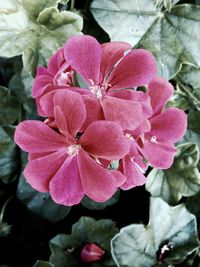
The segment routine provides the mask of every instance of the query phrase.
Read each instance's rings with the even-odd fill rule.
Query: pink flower
[[[86,244],[83,248],[80,255],[82,261],[85,262],[93,262],[97,261],[101,259],[105,253],[105,251],[95,244],[93,243],[91,244]]]
[[[43,67],[38,67],[37,70],[35,79],[33,85],[32,91],[32,95],[36,100],[39,115],[44,116],[45,116],[40,106],[40,104],[39,100],[41,96],[47,93],[59,88],[61,89],[72,86],[73,84],[73,76],[74,72],[71,67],[66,61],[64,58],[63,49],[64,48],[60,48],[50,59],[47,68]]]
[[[73,70],[80,74],[89,88],[68,87],[68,90],[72,90],[81,93],[87,112],[87,117],[82,129],[85,129],[91,122],[104,119],[110,121],[119,122],[123,129],[134,130],[144,121],[145,117],[141,103],[137,100],[137,96],[133,95],[137,93],[132,90],[132,98],[130,99],[119,97],[118,90],[126,88],[130,88],[147,84],[152,80],[156,73],[156,64],[153,55],[148,51],[141,49],[133,49],[132,51],[129,44],[121,42],[113,42],[100,45],[95,38],[86,35],[82,36],[71,37],[64,46],[64,55],[66,60]],[[43,110],[43,114],[48,117],[53,117],[52,101],[55,91],[52,91],[44,95],[40,100],[40,105]]]
[[[145,161],[149,163],[154,167],[160,169],[169,169],[173,162],[176,150],[174,143],[180,140],[185,133],[187,126],[187,119],[186,115],[182,110],[175,108],[168,108],[167,110],[163,111],[165,105],[173,93],[173,88],[171,84],[163,78],[159,77],[155,77],[150,83],[147,90],[146,97],[150,97],[152,110],[146,113],[146,118],[142,124],[138,128],[133,131],[127,131],[126,135],[130,141],[131,146],[130,151],[124,158],[120,160],[118,170],[122,172],[127,178],[124,184],[120,186],[120,188],[126,190],[145,183],[146,179],[144,175],[147,168]],[[129,97],[128,92],[124,91],[124,97]],[[148,105],[146,107],[148,111]]]
[[[29,152],[29,162],[24,171],[25,177],[32,187],[41,192],[48,192],[49,190],[54,201],[60,204],[69,205],[78,204],[85,195],[98,202],[102,202],[107,200],[114,194],[118,187],[125,182],[125,177],[119,172],[105,169],[100,163],[98,159],[103,159],[109,161],[118,160],[127,154],[130,146],[128,141],[125,137],[122,129],[117,123],[106,121],[97,121],[88,126],[84,133],[79,132],[86,118],[86,111],[85,106],[80,94],[71,91],[63,90],[58,90],[55,94],[53,99],[54,105],[54,116],[57,130],[54,130],[44,123],[40,121],[28,121],[22,122],[17,126],[15,134],[15,142],[25,151]]]
[[[176,151],[174,144],[181,139],[184,135],[186,131],[187,127],[187,118],[186,114],[182,110],[175,108],[169,108],[163,111],[165,105],[173,93],[173,88],[171,84],[163,78],[159,77],[155,77],[151,82],[148,87],[147,92],[151,99],[151,103],[153,110],[153,114],[149,121],[152,128],[141,137],[139,149],[147,161],[154,167],[160,169],[168,169],[173,163],[174,158]]]

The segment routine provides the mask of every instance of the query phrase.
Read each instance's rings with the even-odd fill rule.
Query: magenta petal
[[[49,60],[48,64],[48,68],[49,72],[53,75],[56,75],[59,70],[64,62],[65,61],[64,59],[63,48],[59,49]]]
[[[78,165],[77,160],[77,156],[72,156],[74,157],[68,157],[60,168],[59,170],[53,178],[50,183],[50,193],[52,197],[52,198],[56,203],[68,206],[79,204],[82,199],[84,195],[81,182]]]
[[[98,84],[99,82],[100,67],[101,55],[101,47],[100,45],[95,38],[92,37],[87,35],[82,35],[84,36],[77,36],[69,38],[67,42],[64,47],[64,54],[67,61],[84,79],[87,83],[91,85],[91,81],[89,80],[92,80],[94,84]]]
[[[151,130],[148,134],[149,137],[155,136],[156,139],[172,143],[174,143],[180,140],[184,135],[186,131],[187,127],[187,118],[186,114],[182,110],[175,108],[168,108],[167,110],[163,112],[159,115],[155,117],[150,120],[151,126]]]
[[[39,108],[40,114],[40,115],[48,117],[53,117],[54,115],[54,110],[53,112],[54,105],[53,100],[54,96],[57,91],[70,91],[81,94],[82,95],[88,94],[88,89],[81,88],[77,87],[53,87],[52,90],[47,93],[46,93],[38,99],[38,102],[37,107]]]
[[[78,162],[80,175],[84,192],[88,197],[97,202],[104,202],[111,198],[116,191],[117,190],[117,186],[116,181],[114,177],[109,170],[108,170],[104,168],[89,156],[85,151],[81,150],[80,149],[78,156]]]
[[[101,45],[102,49],[102,55],[100,71],[101,71],[102,81],[105,80],[105,79],[111,71],[116,63],[124,56],[125,51],[129,50],[132,48],[131,45],[125,42],[109,42]]]
[[[142,105],[143,111],[146,117],[149,118],[152,114],[153,113],[152,110],[150,98],[146,93],[139,91],[131,90],[127,89],[125,90],[110,91],[106,94],[108,95],[122,99],[128,100],[132,100],[138,102]]]
[[[32,91],[32,95],[34,98],[39,97],[45,92],[48,86],[52,84],[53,80],[53,78],[49,75],[42,75],[40,76],[36,77],[33,84]]]
[[[65,134],[65,132],[69,132],[74,138],[80,129],[84,122],[86,118],[86,111],[84,103],[80,94],[73,92],[70,90],[57,90],[54,96],[53,102],[55,107],[58,105],[64,116],[59,117],[60,112],[58,113],[57,111],[56,122],[56,123],[59,129],[61,129]]]
[[[147,93],[148,93],[151,99],[151,103],[153,110],[153,116],[158,115],[163,109],[165,105],[169,99],[173,94],[174,89],[173,88],[172,84],[168,82],[168,81],[161,77],[155,77],[150,83],[148,87]]]
[[[144,118],[144,116],[142,106],[140,103],[134,101],[121,99],[114,97],[108,96],[104,96],[101,101],[101,103],[103,110],[106,121],[107,120],[116,122],[120,124],[124,130],[134,130],[143,122]]]
[[[35,189],[40,192],[48,192],[49,190],[49,183],[50,181],[54,176],[55,175],[62,164],[67,157],[67,153],[66,149],[62,149],[58,151],[44,156],[39,157],[30,161],[29,162],[24,171],[24,175],[28,183]]]
[[[122,185],[120,187],[121,189],[126,190],[130,189],[134,187],[143,185],[146,181],[146,177],[144,175],[140,166],[132,161],[129,155],[126,155],[120,162],[119,169],[127,178],[126,182]]]
[[[111,174],[114,176],[116,183],[117,187],[119,187],[126,182],[127,178],[119,171],[115,170],[110,170]]]
[[[36,121],[28,120],[30,121],[25,121],[20,123],[16,128],[14,139],[18,146],[23,150],[27,152],[34,153],[38,153],[51,152],[59,150],[61,148],[66,147],[67,143],[66,138],[62,136],[53,130],[41,121]]]
[[[156,62],[154,57],[149,51],[142,49],[134,49],[125,56],[117,65],[112,72],[107,82],[112,85],[112,89],[118,89],[127,88],[144,85],[148,84],[152,80],[156,73]]]
[[[93,122],[99,120],[103,120],[104,118],[103,111],[101,106],[98,100],[92,95],[94,94],[89,95],[83,95],[82,98],[84,102],[86,108],[87,116],[85,121],[82,127],[82,131],[84,131],[88,126],[89,125]]]
[[[173,145],[151,142],[146,141],[143,146],[143,150],[141,150],[144,156],[149,162],[152,166],[158,169],[166,169],[170,168],[173,163],[174,158],[176,153],[176,149]]]
[[[116,123],[108,121],[96,121],[91,124],[85,131],[83,135],[81,136],[80,141],[81,144],[85,151],[86,150],[91,155],[109,160],[116,160],[120,159],[128,153],[130,146],[128,139],[124,136],[122,128]]]

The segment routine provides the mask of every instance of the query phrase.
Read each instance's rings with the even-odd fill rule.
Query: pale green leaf
[[[186,133],[183,139],[183,142],[192,142],[197,144],[200,151],[200,111],[195,111],[191,113],[190,113],[188,117],[188,128]]]
[[[176,78],[176,82],[177,81],[179,86],[177,87],[178,91],[184,95],[199,111],[200,109],[200,68],[196,68],[190,65],[183,65],[182,69],[181,70],[178,74]]]
[[[12,57],[18,55],[23,54],[23,62],[25,69],[34,73],[35,66],[40,62],[46,62],[54,52],[66,42],[67,38],[73,35],[80,34],[83,24],[82,18],[77,14],[67,11],[59,12],[57,8],[53,7],[58,1],[49,0],[41,1],[32,1],[24,0],[23,4],[19,1],[15,0],[11,1],[7,5],[0,3],[0,40],[1,44],[0,51],[0,56],[5,57]],[[26,11],[28,10],[35,16],[40,10],[39,18],[41,19],[34,18]],[[38,20],[42,20],[43,24],[39,24]],[[27,10],[22,6],[24,5],[27,9]],[[46,20],[44,24],[44,19]],[[43,17],[43,20],[40,18]]]
[[[119,0],[102,0],[104,1],[93,0],[91,7],[91,11],[99,24],[109,35],[112,41],[125,41],[131,43],[133,46],[142,47],[151,51],[156,56],[159,69],[159,74],[169,79],[174,76],[180,69],[183,62],[188,62],[196,66],[200,66],[200,55],[199,51],[200,37],[199,33],[200,23],[200,7],[188,4],[176,5],[171,8],[170,12],[156,5],[154,0],[127,0],[123,1]]]
[[[36,18],[37,18],[40,12],[46,8],[54,6],[56,7],[59,1],[60,0],[33,0],[21,0],[22,5],[24,8],[28,13],[31,17]]]
[[[187,196],[185,197],[191,196],[197,193],[200,189],[200,174],[197,168],[197,166],[199,159],[199,150],[196,144],[187,143],[189,144],[184,144],[177,147],[177,153],[173,164],[171,168],[167,170],[161,170],[153,169],[149,174],[147,178],[146,187],[147,191],[151,192],[151,196],[160,197],[166,201],[171,204],[176,204],[180,200],[182,196]]]
[[[175,207],[171,207],[161,199],[157,198],[151,198],[149,225],[145,226],[141,224],[135,224],[122,228],[119,234],[114,237],[111,242],[113,258],[118,267],[135,267],[170,266],[181,262],[200,245],[197,237],[197,233],[195,216],[189,213],[183,205],[179,205]],[[166,254],[166,247],[169,248]],[[164,248],[165,252],[162,252]]]

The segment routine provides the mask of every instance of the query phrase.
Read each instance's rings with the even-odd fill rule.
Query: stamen
[[[130,140],[134,140],[134,139],[130,134],[126,133],[125,136]]]

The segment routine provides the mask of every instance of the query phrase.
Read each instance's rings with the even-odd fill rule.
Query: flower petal
[[[80,150],[78,156],[78,162],[81,179],[84,192],[88,197],[97,202],[102,202],[106,201],[113,196],[117,189],[117,185],[116,181],[114,177],[109,170],[108,170],[104,168],[89,156],[84,150]]]
[[[65,61],[63,52],[63,48],[59,49],[49,60],[48,65],[48,70],[53,76],[57,74],[58,70],[60,69],[62,65]]]
[[[158,169],[166,169],[170,168],[173,163],[174,158],[176,153],[176,149],[173,145],[151,142],[145,141],[147,142],[144,142],[143,148],[144,149],[140,150],[146,159],[152,166]]]
[[[89,95],[83,95],[82,98],[84,102],[86,108],[87,116],[85,121],[82,127],[81,131],[84,131],[88,126],[89,125],[93,122],[99,120],[103,120],[104,118],[104,116],[102,108],[98,100],[92,95],[94,94]]]
[[[168,81],[161,77],[155,77],[150,83],[148,87],[147,94],[150,96],[151,100],[151,105],[153,109],[153,116],[155,116],[159,114],[163,109],[165,105],[169,99],[173,94],[174,89],[173,88],[172,84],[168,82]]]
[[[85,131],[83,135],[81,136],[80,141],[81,144],[85,151],[94,156],[97,157],[103,158],[109,160],[116,160],[120,159],[128,153],[130,146],[130,145],[126,137],[124,136],[122,128],[116,123],[107,121],[96,121],[91,124]]]
[[[57,90],[55,94],[53,100],[55,108],[58,105],[64,116],[59,117],[60,112],[55,112],[55,117],[56,123],[59,129],[61,129],[65,134],[65,132],[69,132],[71,136],[75,137],[77,133],[80,129],[84,122],[86,118],[86,111],[84,103],[80,94],[73,92],[70,90]]]
[[[55,88],[51,88],[53,89],[39,98],[37,106],[39,107],[40,111],[41,114],[42,112],[42,116],[51,117],[55,116],[54,115],[54,110],[53,112],[54,105],[53,100],[54,96],[57,91],[70,91],[81,94],[82,95],[89,94],[89,93],[88,89],[81,88],[77,87],[53,87]]]
[[[126,182],[127,179],[120,171],[116,170],[110,170],[111,174],[114,176],[116,183],[117,186],[119,187]]]
[[[125,51],[129,50],[132,48],[131,45],[125,42],[109,42],[101,45],[102,51],[101,65],[100,69],[101,73],[102,81],[103,82],[114,67],[114,66],[124,55]]]
[[[39,76],[37,75],[33,83],[32,91],[32,95],[34,98],[39,97],[47,91],[49,91],[48,88],[48,87],[52,87],[53,78],[49,75],[39,75]]]
[[[134,101],[121,99],[109,96],[104,96],[101,101],[101,103],[103,110],[106,121],[107,120],[116,122],[120,124],[124,130],[134,130],[142,123],[145,118],[143,112],[142,105],[139,103]]]
[[[53,130],[41,121],[36,121],[28,120],[30,121],[25,121],[20,123],[16,128],[14,139],[18,146],[23,150],[27,152],[34,153],[54,152],[64,147],[66,147],[67,143],[66,138],[62,136]]]
[[[112,85],[112,89],[118,89],[127,88],[144,85],[148,84],[153,78],[155,76],[156,72],[156,62],[154,57],[149,51],[142,49],[134,49],[125,56],[117,65],[114,69],[109,77],[107,82]]]
[[[93,84],[98,84],[99,82],[100,66],[101,56],[102,50],[101,52],[101,47],[100,45],[96,39],[92,37],[87,35],[82,35],[84,36],[77,36],[69,38],[67,42],[64,47],[64,54],[67,61],[84,79],[87,83],[91,85],[91,80],[95,83]]]
[[[68,157],[60,168],[59,170],[53,178],[50,183],[50,193],[52,197],[52,198],[56,203],[68,206],[79,204],[82,199],[84,195],[80,177],[77,159],[77,155],[72,157]]]
[[[147,118],[149,118],[152,114],[153,113],[152,110],[150,98],[146,93],[139,91],[131,90],[127,89],[125,90],[110,91],[106,94],[108,95],[122,99],[128,100],[132,100],[138,102],[142,105],[143,111]]]
[[[52,153],[45,156],[43,156],[30,160],[24,171],[24,175],[28,183],[35,189],[40,192],[48,192],[49,190],[49,183],[51,179],[52,179],[59,169],[68,155],[66,149],[62,149],[60,150]]]
[[[155,136],[158,140],[167,142],[174,143],[180,140],[184,135],[186,131],[187,127],[187,118],[186,114],[182,110],[175,108],[170,108],[163,112],[159,115],[155,117],[150,120],[151,126],[151,130],[148,134],[149,137]]]
[[[146,181],[146,178],[138,165],[131,161],[131,159],[128,154],[121,160],[119,165],[119,169],[127,178],[126,182],[119,187],[124,190],[128,190],[134,187],[143,185]]]

